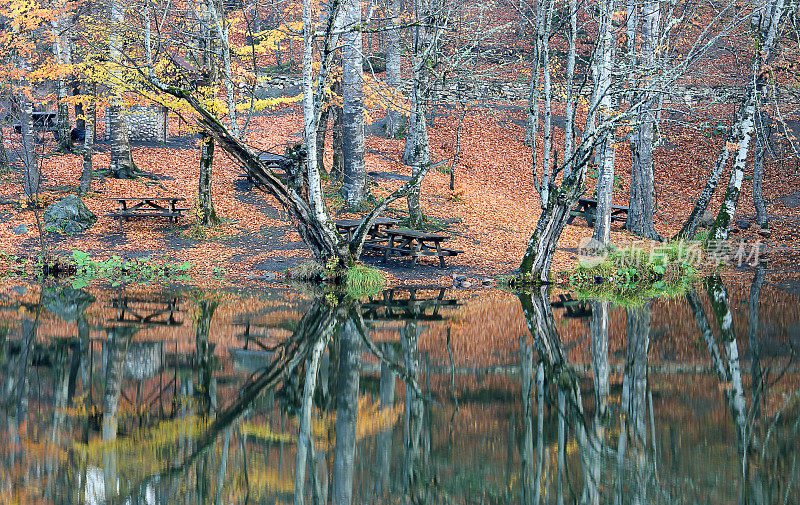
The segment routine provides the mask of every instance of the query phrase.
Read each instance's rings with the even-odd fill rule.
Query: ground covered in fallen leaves
[[[243,170],[218,148],[214,162],[213,200],[222,224],[209,230],[199,227],[192,211],[177,224],[155,219],[126,221],[122,226],[106,214],[115,209],[114,197],[184,196],[193,208],[197,192],[199,137],[171,117],[169,142],[162,144],[132,142],[136,165],[150,175],[130,181],[98,176],[84,202],[99,220],[88,232],[69,236],[45,232],[44,243],[51,253],[66,255],[80,249],[100,259],[114,254],[129,258],[149,256],[163,260],[192,263],[191,275],[201,283],[247,279],[270,272],[278,274],[310,257],[294,226],[275,200],[252,186],[243,176]],[[518,266],[541,209],[531,174],[531,150],[523,144],[526,107],[521,102],[472,104],[463,123],[459,158],[455,165],[455,191],[449,190],[449,175],[443,170],[431,170],[422,185],[422,204],[430,229],[452,235],[447,246],[465,250],[441,269],[433,258],[422,258],[416,268],[406,258],[384,262],[366,256],[365,261],[385,271],[392,282],[451,283],[453,273],[478,278],[511,273]],[[663,236],[672,237],[690,213],[724,138],[679,122],[663,130],[655,161],[657,202],[656,227]],[[751,223],[736,236],[764,243],[777,268],[787,273],[796,271],[794,250],[800,230],[800,171],[797,160],[784,152],[768,161],[763,185],[771,220],[771,236],[765,240],[756,233],[750,178],[744,184],[737,217]],[[22,207],[22,177],[13,171],[0,175],[0,250],[9,255],[37,255],[41,246],[34,212]],[[404,141],[369,135],[365,148],[370,193],[379,198],[401,185],[411,172],[401,161]],[[260,148],[281,151],[283,143],[300,140],[303,117],[295,104],[252,118],[247,135],[250,142]],[[52,154],[43,160],[44,201],[54,201],[76,188],[82,170],[79,154]],[[430,121],[430,139],[433,162],[453,157],[459,116],[453,108],[439,108]],[[563,234],[553,265],[556,271],[575,267],[578,245],[592,230],[579,218]],[[626,205],[629,191],[629,152],[626,141],[618,142],[615,203]],[[331,207],[340,218],[357,217],[341,211],[336,181],[329,181],[326,190]],[[100,141],[92,161],[98,174],[109,165],[109,145]],[[621,245],[636,240],[616,223],[611,242]],[[387,210],[387,215],[402,219],[407,213],[402,199]],[[590,171],[586,193],[592,195],[594,181]],[[555,129],[556,144],[562,141],[563,130]],[[98,138],[103,139],[103,124],[98,122]],[[729,174],[724,173],[719,184],[723,189]],[[331,161],[328,138],[327,167]],[[720,193],[712,205],[719,206]],[[380,120],[377,111],[371,119]]]

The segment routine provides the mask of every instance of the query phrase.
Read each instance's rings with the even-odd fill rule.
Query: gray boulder
[[[85,231],[97,221],[97,217],[89,210],[77,195],[71,194],[61,200],[52,204],[46,208],[43,216],[45,228],[64,233],[77,233]]]

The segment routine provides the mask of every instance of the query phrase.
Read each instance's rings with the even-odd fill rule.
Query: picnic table
[[[384,218],[380,217],[375,219],[370,229],[367,233],[367,238],[365,245],[371,245],[376,242],[380,242],[385,240],[389,237],[385,233],[385,228],[390,228],[397,225],[399,221],[389,218]],[[358,227],[363,223],[363,219],[346,219],[335,221],[335,226],[339,232],[347,236],[348,241],[352,239],[353,235]],[[384,231],[380,230],[384,227]]]
[[[405,228],[388,228],[383,232],[389,237],[388,244],[372,243],[370,248],[384,251],[384,261],[388,261],[390,256],[412,256],[412,265],[416,265],[419,256],[435,256],[439,258],[440,266],[445,267],[444,257],[464,253],[460,250],[442,247],[441,243],[451,238],[447,235],[424,232]]]
[[[571,224],[575,218],[580,217],[585,219],[589,227],[593,226],[596,219],[597,209],[597,200],[591,198],[579,197],[575,208],[570,211],[570,216],[567,221],[567,224]],[[629,206],[612,205],[611,221],[626,222],[629,209]]]
[[[272,170],[281,181],[285,183],[288,179],[288,175],[285,171],[285,164],[286,158],[282,155],[269,152],[263,152],[258,155],[259,160],[265,164],[268,168]],[[244,176],[250,184],[259,185],[259,180],[250,172],[249,168],[245,167]]]
[[[178,203],[187,200],[181,197],[133,197],[131,198],[114,198],[108,199],[117,203],[117,209],[113,212],[106,214],[110,217],[118,219],[121,226],[124,219],[127,222],[130,218],[137,217],[147,218],[160,217],[167,217],[170,221],[177,222],[177,219],[182,216],[182,212],[189,210],[187,207],[177,207]]]

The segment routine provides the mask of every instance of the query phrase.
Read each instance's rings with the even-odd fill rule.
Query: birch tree
[[[756,128],[756,123],[759,106],[768,91],[769,66],[775,58],[778,51],[778,40],[781,34],[781,26],[786,14],[795,4],[786,3],[785,0],[759,0],[754,3],[750,19],[750,27],[753,39],[753,54],[750,65],[749,82],[741,99],[734,124],[730,129],[724,146],[703,190],[686,222],[675,238],[682,239],[693,239],[700,218],[705,211],[713,196],[719,177],[724,170],[729,157],[734,155],[731,173],[721,206],[708,236],[708,240],[722,240],[727,239],[729,227],[735,217],[751,141]]]
[[[343,157],[342,192],[346,205],[352,210],[356,210],[364,201],[366,190],[364,121],[363,58],[363,42],[361,24],[362,17],[360,0],[344,0],[344,23],[346,31],[343,37],[342,64],[343,85],[342,128]]]
[[[596,120],[608,122],[614,116],[613,99],[611,91],[616,41],[612,20],[616,5],[615,0],[604,0],[601,7],[600,30],[600,57],[598,62],[597,79],[597,90],[599,113]],[[597,147],[600,159],[600,164],[598,168],[597,191],[597,204],[593,239],[604,245],[608,245],[610,237],[612,201],[614,182],[615,148],[614,128],[610,128]]]
[[[615,0],[601,0],[590,24],[598,30],[595,41],[590,44],[592,58],[588,68],[591,73],[577,89],[567,88],[567,92],[574,94],[573,103],[579,105],[586,85],[591,84],[591,95],[582,112],[577,105],[566,122],[567,139],[563,161],[553,170],[548,189],[547,204],[540,215],[525,251],[520,267],[520,282],[525,283],[546,283],[550,281],[550,267],[557,242],[563,231],[571,209],[584,190],[584,182],[589,163],[595,158],[599,169],[597,217],[593,237],[607,245],[610,229],[611,193],[614,177],[614,131],[621,125],[630,125],[641,119],[638,112],[652,102],[652,97],[665,92],[680,77],[690,70],[723,37],[729,34],[740,25],[743,18],[737,10],[728,15],[729,8],[723,9],[724,17],[720,16],[699,34],[692,34],[693,41],[689,48],[678,54],[671,55],[669,65],[662,65],[660,71],[637,82],[636,94],[624,88],[622,79],[614,79],[614,55],[617,38],[612,22],[617,8]],[[570,19],[568,37],[576,39],[575,23]],[[612,108],[624,96],[628,96],[626,108]],[[655,14],[648,10],[650,29],[655,30]],[[569,47],[571,53],[576,40],[570,40]],[[649,134],[644,134],[643,145],[648,143]],[[668,26],[675,22],[675,17],[669,17]]]
[[[72,144],[69,111],[69,105],[66,100],[68,96],[67,77],[64,70],[71,61],[70,43],[68,35],[70,29],[67,20],[66,6],[60,1],[55,7],[56,12],[51,23],[52,29],[53,52],[59,72],[56,78],[57,117],[56,134],[59,150],[63,152],[71,152]]]
[[[115,82],[111,83],[111,99],[107,112],[109,118],[111,151],[109,171],[111,176],[122,179],[130,179],[135,177],[136,167],[133,160],[130,144],[128,127],[121,90],[125,88],[120,71],[111,75]],[[109,47],[108,54],[112,61],[121,64],[123,60],[122,44],[123,38],[122,30],[125,22],[125,17],[123,6],[119,0],[112,0],[110,6],[110,34],[108,43]]]
[[[121,64],[109,57],[107,65],[114,71],[125,71],[129,81],[125,90],[170,107],[212,138],[216,145],[244,167],[257,182],[259,188],[274,196],[296,223],[298,231],[318,262],[335,266],[331,271],[333,276],[341,275],[360,257],[367,232],[376,218],[391,202],[407,196],[420,182],[430,167],[423,166],[402,186],[379,202],[366,213],[364,221],[349,240],[338,233],[331,219],[323,193],[322,178],[316,150],[317,142],[306,142],[306,154],[299,176],[290,178],[300,184],[282,182],[258,157],[258,151],[242,136],[237,137],[226,124],[224,113],[227,107],[213,96],[208,96],[197,84],[197,68],[186,64],[196,44],[191,40],[194,36],[186,16],[171,3],[162,5],[158,21],[159,31],[152,30],[152,60],[146,57],[144,38],[147,32],[142,25],[142,17],[127,18],[126,45],[130,50],[121,53]],[[317,4],[311,0],[303,3],[302,19],[303,23],[302,104],[305,139],[317,139],[323,106],[331,91],[334,60],[340,46],[341,36],[358,27],[346,27],[342,0],[331,0],[320,24],[316,10]],[[274,101],[245,96],[245,108],[256,102],[262,109]],[[236,50],[240,53],[251,54],[259,50],[249,41],[246,46]],[[248,88],[235,85],[240,91]]]

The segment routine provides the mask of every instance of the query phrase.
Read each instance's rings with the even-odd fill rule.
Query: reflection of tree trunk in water
[[[195,365],[198,377],[198,383],[194,393],[198,396],[198,404],[201,415],[211,416],[212,410],[216,410],[216,382],[213,377],[214,344],[209,342],[210,327],[214,313],[219,303],[215,301],[199,300],[197,310],[198,316],[195,324],[196,360]]]
[[[386,427],[378,433],[377,450],[375,493],[375,498],[380,498],[387,497],[390,490],[389,482],[391,466],[392,444],[392,439],[393,431],[391,427]],[[396,375],[387,364],[382,362],[381,366],[380,385],[379,394],[381,410],[392,409],[394,402]],[[393,351],[391,347],[387,346],[384,349],[384,353],[391,358]]]
[[[117,327],[109,330],[107,335],[106,370],[102,422],[102,441],[107,442],[114,442],[117,436],[119,408],[122,385],[124,374],[124,367],[127,356],[129,343],[135,331],[128,327]],[[104,448],[103,455],[105,494],[106,498],[116,496],[118,479],[117,472],[116,449],[108,443]]]
[[[764,383],[763,371],[760,364],[760,347],[758,334],[759,320],[759,301],[761,288],[765,277],[765,270],[763,266],[758,264],[751,286],[748,303],[748,335],[751,357],[751,385],[753,400],[753,414],[756,418],[761,414],[761,408],[760,393],[763,389]]]
[[[733,325],[733,316],[731,312],[727,291],[718,274],[706,278],[706,285],[707,293],[712,303],[712,307],[720,329],[722,345],[725,351],[727,362],[727,375],[732,387],[727,391],[730,406],[737,429],[737,438],[740,453],[746,457],[747,447],[747,418],[744,393],[739,360],[739,353]],[[743,476],[746,472],[746,464],[743,458]]]
[[[627,355],[624,379],[627,379],[629,394],[627,404],[623,404],[622,408],[627,410],[627,417],[631,424],[630,428],[632,436],[635,442],[643,447],[647,442],[647,372],[649,345],[650,323],[651,316],[649,302],[641,306],[628,309],[627,314],[627,330],[628,336]]]
[[[609,301],[596,301],[592,303],[592,314],[590,326],[592,358],[595,386],[596,410],[601,417],[605,416],[607,409],[607,400],[609,392],[609,371],[608,348]]]
[[[295,472],[294,505],[300,505],[304,504],[305,476],[308,464],[308,457],[313,441],[311,435],[311,418],[314,392],[316,385],[321,356],[327,343],[328,335],[320,335],[314,343],[310,355],[306,361],[306,374],[299,418],[299,426]]]
[[[563,391],[559,390],[557,395],[558,401],[558,444],[557,467],[556,498],[557,505],[563,505],[564,501],[563,492],[563,483],[565,470],[566,450],[566,395]]]
[[[722,354],[718,346],[705,311],[696,292],[692,291],[687,293],[686,297],[698,324],[701,334],[706,342],[709,350],[709,354],[714,364],[721,382],[731,384],[723,390],[733,417],[736,429],[738,451],[742,459],[741,472],[744,481],[748,473],[747,454],[748,445],[746,408],[738,354],[738,348],[733,330],[733,322],[726,290],[718,274],[706,278],[706,289],[719,326],[726,355],[727,366],[723,359]]]
[[[519,296],[528,327],[534,340],[541,366],[537,372],[537,380],[542,373],[538,389],[543,392],[546,383],[554,383],[558,386],[559,414],[571,422],[583,469],[584,485],[581,503],[593,504],[599,503],[600,477],[604,439],[604,429],[599,418],[595,417],[592,431],[587,430],[579,385],[577,377],[571,368],[553,317],[546,286],[542,286],[531,293],[520,293]],[[523,492],[530,496],[534,492],[533,499],[527,498],[523,499],[523,504],[533,503],[538,496],[538,488],[526,487],[523,480]],[[559,447],[559,473],[563,473],[565,454],[565,444]],[[527,434],[522,449],[532,455],[532,443],[528,442],[533,436]],[[526,411],[525,428],[531,426],[529,407]],[[566,426],[559,426],[559,437],[565,437]],[[527,473],[525,466],[525,457],[523,453],[523,474]],[[540,403],[544,403],[544,396],[539,393]],[[540,435],[540,447],[544,445],[542,436]],[[523,353],[523,368],[525,368],[525,353]],[[540,416],[544,413],[540,407]],[[540,433],[544,426],[539,426]]]
[[[93,402],[92,388],[91,351],[90,329],[85,317],[81,316],[77,321],[78,331],[78,336],[80,343],[80,368],[82,392],[84,407],[88,413],[91,411]],[[89,430],[89,416],[84,416],[82,424],[82,436],[81,441],[88,444]]]
[[[632,503],[647,503],[646,493],[647,487],[648,469],[646,448],[647,444],[648,380],[647,374],[651,317],[649,302],[641,306],[629,308],[627,312],[627,355],[623,383],[622,424],[619,438],[626,438],[631,444],[633,462],[631,466],[636,474],[628,478]]]
[[[50,425],[49,441],[53,447],[61,447],[61,436],[64,429],[64,424],[68,405],[67,401],[69,386],[69,366],[68,355],[69,348],[66,342],[58,342],[53,350],[55,354],[52,361],[53,383],[53,418]],[[58,470],[58,451],[49,451],[46,457],[46,472],[48,476],[46,487],[50,496],[58,495],[54,488],[56,484],[53,479]]]
[[[529,505],[533,503],[534,495],[534,484],[533,471],[534,467],[532,421],[532,399],[533,385],[532,381],[533,371],[533,346],[526,344],[524,335],[520,340],[520,348],[521,360],[520,375],[522,395],[523,425],[523,440],[521,452],[521,472],[522,504]]]
[[[340,344],[339,377],[338,384],[334,458],[333,469],[332,505],[348,505],[352,502],[354,467],[356,444],[360,371],[361,363],[361,344],[357,329],[353,320],[349,320],[340,326],[339,335]]]
[[[34,344],[36,340],[39,315],[39,309],[37,308],[36,317],[31,320],[29,311],[25,310],[22,317],[22,334],[20,350],[17,356],[18,371],[14,380],[13,372],[9,373],[5,386],[7,392],[6,404],[10,407],[7,411],[8,441],[7,445],[14,448],[11,452],[12,456],[9,463],[13,466],[14,462],[14,456],[20,448],[19,426],[24,422],[27,416],[30,385],[29,375],[31,370]]]
[[[227,465],[232,428],[229,427],[225,432],[217,480],[216,489],[215,505],[220,505],[223,503],[222,498],[222,494],[224,483],[225,483],[224,478],[227,472]],[[243,452],[243,457],[246,458],[247,454]]]
[[[415,503],[425,502],[421,487],[422,481],[421,449],[424,407],[422,399],[411,385],[406,384],[405,392],[404,419],[404,484],[407,496]],[[408,321],[405,326],[402,337],[402,345],[406,370],[410,377],[416,379],[419,367],[418,347],[418,340],[421,335],[421,329],[416,321]]]
[[[543,475],[543,468],[545,460],[544,447],[544,422],[545,382],[545,371],[544,362],[539,360],[537,367],[537,440],[536,471],[535,494],[534,501],[537,504],[541,502]]]

